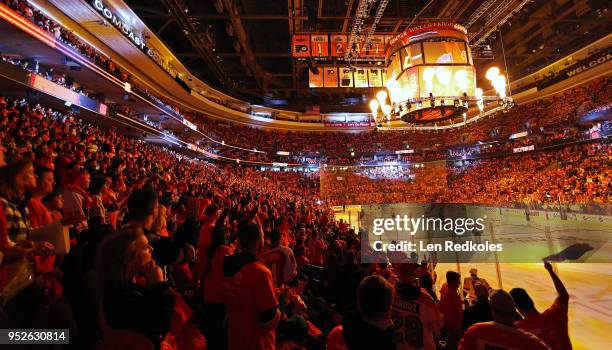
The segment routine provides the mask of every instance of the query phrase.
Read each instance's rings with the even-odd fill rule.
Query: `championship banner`
[[[385,51],[385,35],[371,35],[368,41],[368,44],[363,53],[362,51],[362,56],[369,57],[377,57],[381,58],[384,57]]]
[[[340,87],[354,87],[354,85],[353,72],[351,68],[347,68],[343,67],[339,69],[339,79]]]
[[[490,40],[485,41],[487,42],[477,45],[471,47],[471,51],[473,59],[482,59],[491,60],[495,58],[494,55],[490,41]]]
[[[353,68],[331,66],[319,67],[317,75],[309,69],[309,88],[346,88],[350,87],[359,88],[379,88],[385,86],[385,78],[386,70],[381,68],[370,68],[364,67],[355,69]]]
[[[292,36],[292,56],[298,58],[311,57],[321,59],[328,59],[332,57],[336,57],[343,58],[348,49],[349,41],[349,37],[344,34],[311,33],[313,34],[296,34]],[[383,60],[388,41],[394,38],[393,36],[378,34],[369,36],[367,48],[365,44],[366,35],[357,36],[353,44],[355,49],[353,58],[362,60],[366,59]]]
[[[309,87],[312,88],[318,88],[323,87],[323,68],[322,68],[320,69],[319,69],[317,74],[313,74],[312,70],[309,70]]]
[[[346,35],[336,35],[332,34],[331,36],[330,34],[331,48],[331,56],[336,57],[343,57],[347,50],[348,46],[348,39]]]
[[[365,40],[365,36],[363,35],[359,35],[361,36],[357,36],[354,44],[356,45],[355,57],[359,58],[365,56],[365,46],[364,48]]]
[[[368,88],[368,69],[364,68],[360,69],[356,69],[354,73],[354,87],[357,88]]]
[[[311,54],[310,49],[310,35],[306,34],[307,35],[293,35],[292,40],[292,53],[293,57],[310,57]]]
[[[375,68],[373,68],[368,70],[368,85],[370,88],[375,87],[381,87],[383,86],[383,82],[382,73],[381,69]]]
[[[338,71],[337,67],[325,67],[324,69],[323,67],[324,75],[324,87],[329,88],[337,88],[338,86]]]
[[[312,57],[316,57],[320,58],[329,56],[329,36],[326,34],[311,34],[311,51]]]

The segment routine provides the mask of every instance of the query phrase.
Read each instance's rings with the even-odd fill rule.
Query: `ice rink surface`
[[[609,349],[612,342],[612,266],[608,241],[612,236],[612,226],[608,219],[571,217],[565,221],[551,215],[534,215],[527,221],[524,214],[514,211],[491,217],[489,229],[493,229],[497,240],[509,243],[516,248],[521,247],[532,255],[544,257],[578,241],[589,241],[595,245],[596,249],[584,255],[580,262],[566,262],[554,264],[555,268],[570,294],[569,319],[569,331],[574,349]],[[439,263],[436,269],[438,276],[437,291],[443,282],[445,272],[449,270],[459,270],[463,278],[467,276],[470,268],[477,267],[479,277],[487,279],[493,288],[501,288],[508,290],[517,287],[525,288],[533,299],[538,310],[542,312],[552,304],[556,296],[553,284],[543,265],[530,257],[529,262],[503,262],[496,264],[490,252],[474,258],[474,262],[451,262]],[[384,217],[416,210],[409,204],[396,204],[384,206],[352,206],[343,212],[337,213],[337,219],[342,218],[357,230],[361,228],[371,229],[371,219],[375,217]],[[485,231],[483,239],[490,233]],[[472,211],[469,215],[478,215]]]

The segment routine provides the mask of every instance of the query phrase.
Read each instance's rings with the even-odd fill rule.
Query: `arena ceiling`
[[[298,61],[291,56],[291,37],[293,33],[315,32],[350,33],[359,0],[126,0],[130,6],[156,35],[165,42],[192,73],[225,92],[257,104],[278,105],[282,108],[300,110],[313,106],[321,106],[321,111],[366,111],[372,91],[308,89],[308,62]],[[490,33],[484,42],[492,46],[495,59],[479,60],[475,63],[481,71],[492,63],[504,67],[502,51],[506,58],[510,79],[516,79],[545,66],[592,41],[610,33],[611,21],[608,2],[603,0],[389,0],[383,15],[376,27],[376,33],[399,33],[412,23],[441,19],[450,20],[466,25],[471,33]],[[375,0],[375,4],[364,26],[372,25],[377,4],[386,0]]]

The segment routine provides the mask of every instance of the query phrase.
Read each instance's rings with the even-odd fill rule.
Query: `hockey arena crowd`
[[[107,129],[86,122],[73,113],[56,111],[29,100],[0,96],[0,289],[1,293],[0,328],[25,329],[69,329],[71,349],[233,349],[329,349],[477,349],[477,343],[492,342],[504,349],[572,349],[568,328],[569,293],[549,262],[543,264],[554,286],[547,309],[538,311],[527,289],[494,290],[475,268],[462,276],[457,271],[436,271],[436,263],[406,256],[401,264],[364,264],[360,236],[347,222],[335,219],[331,205],[418,202],[468,203],[509,206],[520,204],[566,206],[611,215],[608,204],[612,196],[610,122],[585,126],[575,122],[580,113],[606,104],[611,100],[610,77],[604,77],[470,124],[459,130],[420,131],[373,131],[356,134],[270,131],[217,121],[207,116],[170,107],[198,124],[199,128],[225,143],[266,153],[219,148],[213,151],[226,157],[262,161],[301,161],[312,158],[321,164],[319,172],[275,171],[233,164],[211,163]],[[106,57],[22,1],[1,1],[122,80],[134,80]],[[348,169],[341,165],[365,164],[377,154],[408,148],[416,151],[401,156],[404,167]],[[3,57],[66,87],[65,77]],[[75,82],[67,87],[94,98],[96,93]],[[536,151],[513,153],[514,148],[536,144]],[[509,140],[510,134],[528,132],[525,138]],[[278,159],[277,150],[291,152],[289,158]]]
[[[571,349],[567,325],[568,293],[549,264],[545,265],[556,287],[548,309],[539,313],[526,290],[493,291],[474,270],[462,285],[460,274],[450,270],[439,276],[434,263],[406,259],[406,264],[362,264],[359,237],[347,223],[335,220],[328,207],[320,202],[319,179],[316,173],[269,171],[231,165],[222,166],[190,158],[170,150],[125,137],[112,129],[102,130],[68,113],[62,113],[22,100],[0,98],[0,127],[2,176],[0,228],[2,256],[2,286],[5,295],[16,294],[3,309],[2,322],[15,328],[67,328],[79,348],[249,349],[370,349],[415,348],[434,349],[438,347],[470,349],[481,339],[495,338],[496,342],[521,343],[523,348]],[[610,144],[603,138],[561,146],[556,149],[475,161],[456,169],[437,166],[439,171],[452,171],[452,177],[415,173],[418,178],[433,176],[441,188],[450,177],[446,199],[486,204],[530,201],[570,203],[607,203],[610,199]],[[378,193],[355,180],[328,192],[358,196],[351,200],[376,203]],[[440,193],[414,183],[408,192],[415,196],[397,200],[438,201]],[[64,230],[69,230],[69,247],[56,246],[43,237],[59,237]],[[433,290],[437,278],[441,278],[442,290]],[[414,306],[422,310],[415,319]]]

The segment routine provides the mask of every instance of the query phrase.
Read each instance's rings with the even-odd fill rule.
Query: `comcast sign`
[[[96,10],[98,12],[114,26],[135,45],[152,59],[156,62],[156,64],[174,78],[177,76],[177,72],[170,66],[169,61],[157,53],[158,52],[148,47],[140,35],[135,34],[131,29],[129,25],[122,20],[100,0],[95,0],[90,3]]]

